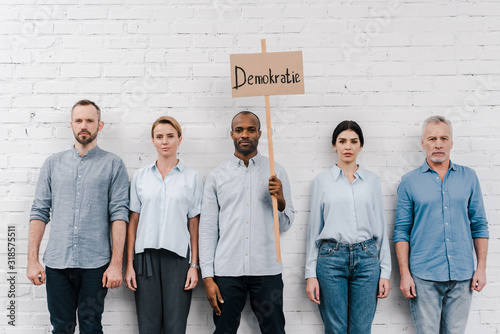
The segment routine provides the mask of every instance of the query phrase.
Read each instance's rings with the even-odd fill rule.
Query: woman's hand
[[[388,297],[390,289],[390,284],[389,280],[384,278],[380,278],[379,281],[379,286],[377,298],[381,298],[380,299]]]
[[[188,271],[186,280],[184,290],[190,290],[195,288],[198,282],[198,269],[194,268],[195,267],[190,267]]]
[[[319,305],[320,303],[320,292],[319,283],[317,279],[318,278],[313,277],[307,279],[307,283],[306,290],[308,296],[311,301]]]
[[[134,269],[132,265],[127,265],[127,267],[125,273],[125,283],[127,287],[128,288],[133,291],[136,291],[137,287],[135,270]]]

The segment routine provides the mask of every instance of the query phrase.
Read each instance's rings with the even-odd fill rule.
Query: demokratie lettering
[[[235,76],[235,86],[232,88],[236,90],[246,84],[251,85],[262,85],[285,84],[295,84],[301,82],[300,74],[293,71],[290,73],[287,67],[285,73],[279,74],[273,74],[271,68],[269,68],[269,74],[259,75],[251,74],[247,75],[244,69],[238,66],[234,66]]]

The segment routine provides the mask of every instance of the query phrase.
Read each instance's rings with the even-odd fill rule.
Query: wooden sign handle
[[[275,170],[274,154],[273,147],[272,132],[271,121],[270,104],[270,100],[269,95],[265,95],[266,116],[266,120],[268,141],[269,157],[270,167],[270,171],[271,175],[276,175]],[[281,254],[280,241],[279,224],[278,207],[277,200],[276,196],[272,196],[273,215],[274,221],[275,242],[276,248],[276,254],[277,262],[281,265]],[[266,53],[266,40],[261,38],[262,53]]]

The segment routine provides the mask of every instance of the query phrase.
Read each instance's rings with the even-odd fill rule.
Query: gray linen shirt
[[[80,268],[89,269],[101,267],[109,262],[111,257],[110,230],[110,223],[116,220],[128,221],[129,188],[128,175],[124,164],[120,158],[114,154],[95,147],[82,157],[75,148],[55,154],[46,159],[41,169],[34,200],[31,211],[30,220],[37,219],[46,222],[52,221],[48,243],[43,260],[48,267],[59,269],[70,268]]]
[[[217,276],[254,276],[275,275],[282,272],[282,265],[278,264],[275,253],[274,226],[273,220],[272,199],[268,189],[270,173],[269,159],[258,154],[249,161],[249,167],[245,166],[243,161],[234,156],[222,164],[210,173],[205,183],[200,222],[199,238],[200,252],[200,264],[203,278]],[[279,221],[280,231],[287,231],[293,222],[294,212],[291,196],[290,183],[286,172],[282,166],[276,164],[276,174],[282,183],[286,206],[283,212],[279,212]]]

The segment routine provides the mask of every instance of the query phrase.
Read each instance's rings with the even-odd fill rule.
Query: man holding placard
[[[293,222],[294,214],[288,177],[282,166],[276,164],[276,174],[271,177],[269,159],[259,154],[257,148],[261,134],[259,118],[248,110],[237,114],[232,120],[231,133],[235,148],[234,156],[211,172],[206,180],[201,215],[199,240],[200,250],[200,263],[208,300],[214,310],[215,334],[224,333],[236,333],[239,326],[242,311],[246,301],[247,293],[250,293],[251,306],[263,334],[276,334],[285,333],[284,329],[282,265],[277,261],[275,249],[272,196],[277,199],[280,231],[287,231]]]

